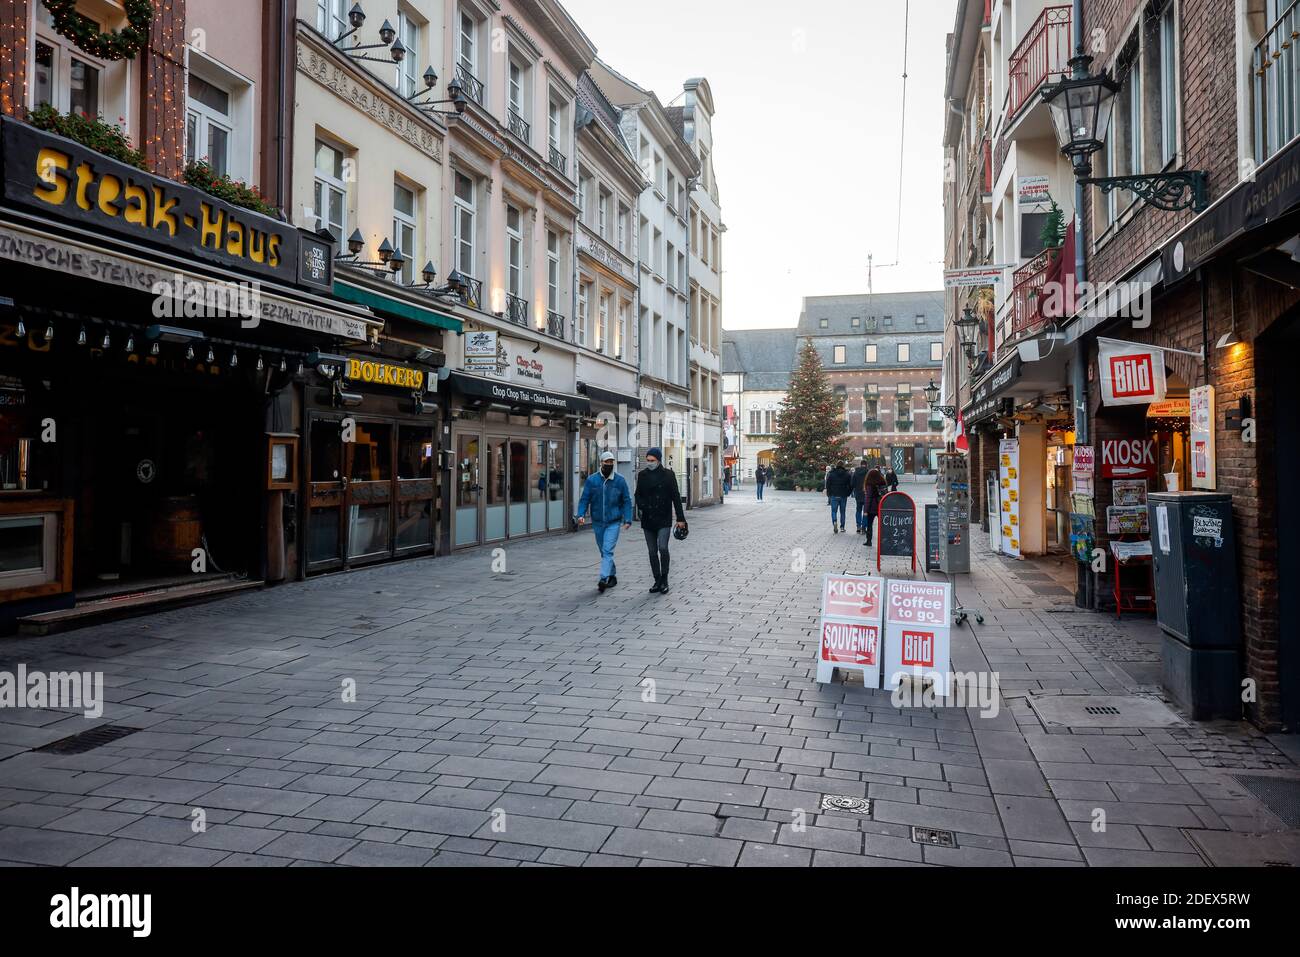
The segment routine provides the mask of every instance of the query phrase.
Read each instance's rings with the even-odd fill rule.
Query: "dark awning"
[[[624,406],[630,409],[638,410],[642,407],[639,397],[628,395],[588,384],[579,382],[577,386],[579,393],[585,395],[593,401],[610,406]]]
[[[551,392],[515,383],[500,381],[452,371],[448,383],[451,388],[465,395],[504,405],[523,406],[558,414],[581,415],[590,415],[590,403],[586,397]]]

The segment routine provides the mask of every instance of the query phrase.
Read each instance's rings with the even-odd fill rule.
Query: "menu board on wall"
[[[1020,465],[1019,442],[1015,439],[1004,439],[999,444],[999,484],[1001,543],[1003,553],[1016,558],[1022,558],[1020,544]]]
[[[1193,488],[1212,490],[1216,489],[1215,433],[1214,426],[1215,393],[1213,386],[1209,385],[1191,389],[1189,406],[1191,461],[1191,484]]]

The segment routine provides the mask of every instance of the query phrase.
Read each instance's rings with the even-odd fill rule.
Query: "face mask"
[[[655,460],[648,460],[646,464],[648,469],[654,470],[660,468],[660,463]]]
[[[601,471],[603,475],[608,476],[612,474],[614,467],[612,463],[606,463],[601,466]]]

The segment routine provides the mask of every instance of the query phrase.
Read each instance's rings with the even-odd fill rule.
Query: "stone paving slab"
[[[1239,722],[1181,723],[1166,729],[1045,727],[1030,705],[1029,695],[1159,693],[1143,680],[1159,636],[1150,620],[1106,618],[1072,607],[1073,564],[1062,557],[1016,562],[976,549],[972,573],[957,580],[962,603],[986,616],[953,634],[953,668],[1000,675],[998,707],[897,708],[886,693],[849,681],[820,686],[812,681],[822,573],[868,570],[860,537],[827,533],[818,495],[771,492],[761,505],[744,494],[692,515],[692,537],[673,546],[673,591],[667,599],[651,594],[639,535],[623,536],[620,587],[598,596],[596,552],[587,533],[506,544],[504,575],[484,549],[366,569],[61,635],[0,642],[0,670],[92,670],[104,673],[106,711],[96,722],[67,711],[16,709],[0,712],[0,862],[11,865],[244,866],[1121,866],[1206,864],[1197,834],[1275,833],[1283,825],[1227,774],[1241,768],[1300,773],[1275,744]],[[143,729],[82,755],[36,754],[34,747],[105,722]],[[819,810],[826,793],[872,798],[869,817]],[[921,846],[910,839],[914,825],[953,831],[954,848]]]

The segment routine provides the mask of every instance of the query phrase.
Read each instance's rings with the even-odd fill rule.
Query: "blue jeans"
[[[861,530],[864,526],[864,514],[865,500],[862,498],[855,497],[855,510],[856,528]]]
[[[763,500],[764,483],[757,483],[757,500]]]
[[[601,555],[601,564],[600,573],[601,579],[616,576],[616,569],[614,555],[620,532],[620,523],[604,524],[593,523],[593,529],[597,545]]]
[[[844,526],[845,520],[847,501],[847,497],[841,496],[834,496],[829,498],[830,507],[831,507],[833,525]],[[838,513],[838,521],[836,517]]]

